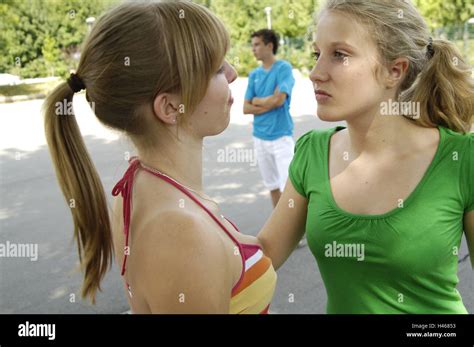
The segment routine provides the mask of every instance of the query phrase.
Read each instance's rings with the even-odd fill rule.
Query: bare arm
[[[468,247],[470,256],[471,264],[471,265],[474,270],[474,211],[471,211],[464,214],[464,229]]]
[[[286,186],[278,203],[271,216],[257,236],[264,250],[265,254],[271,258],[274,268],[277,269],[284,263],[296,247],[298,243],[304,235],[307,211],[307,202],[306,198],[300,195],[294,188],[290,180],[288,180]]]
[[[271,109],[267,107],[253,105],[249,100],[244,100],[244,106],[243,113],[246,114],[250,114],[259,115],[267,112]]]
[[[280,93],[279,90],[278,86],[275,90],[273,95],[261,98],[257,98],[257,97],[252,99],[252,104],[258,106],[266,107],[270,109],[275,109],[273,108],[281,107],[284,103],[287,97],[286,93]]]
[[[222,242],[219,236],[209,232],[204,222],[189,213],[171,211],[162,213],[149,223],[146,228],[140,230],[142,236],[136,244],[141,245],[135,248],[136,253],[140,252],[140,266],[134,267],[138,270],[136,282],[143,284],[141,290],[150,308],[153,313],[228,313],[232,286],[232,276]]]

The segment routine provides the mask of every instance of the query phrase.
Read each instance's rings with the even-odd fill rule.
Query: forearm
[[[244,107],[244,114],[248,114],[259,115],[268,112],[270,109],[266,107],[262,106],[258,106],[250,103],[246,103]]]
[[[288,243],[284,244],[278,244],[272,240],[267,238],[268,235],[260,234],[257,237],[259,243],[265,255],[271,259],[273,268],[277,270],[284,264],[291,254],[296,247],[297,243],[294,246]]]
[[[264,107],[270,109],[277,107],[277,101],[278,101],[276,97],[272,95],[272,96],[265,97],[261,98],[256,98],[252,99],[252,104],[256,106]]]
[[[264,252],[272,261],[273,266],[276,270],[281,267],[291,254],[303,236],[305,231],[307,211],[307,200],[294,190],[294,188],[289,179],[286,186],[279,201],[272,214],[259,233],[258,232],[257,238],[262,247]]]
[[[282,106],[285,102],[287,95],[286,93],[279,92],[279,91],[278,87],[277,87],[274,94],[269,96],[260,98],[256,97],[252,99],[252,104],[254,105],[268,108],[269,110],[277,108]]]

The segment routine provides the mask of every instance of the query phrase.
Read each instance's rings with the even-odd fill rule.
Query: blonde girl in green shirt
[[[452,42],[432,38],[425,22],[411,1],[393,0],[329,0],[320,12],[314,37],[315,65],[310,75],[318,103],[317,116],[327,122],[345,121],[347,126],[306,133],[298,141],[285,190],[275,210],[258,237],[276,269],[283,264],[306,231],[309,246],[316,259],[328,296],[327,313],[466,313],[457,285],[458,250],[464,232],[474,264],[474,137],[470,132],[474,111],[474,85],[470,70]]]

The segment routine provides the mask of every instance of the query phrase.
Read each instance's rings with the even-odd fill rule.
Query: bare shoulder
[[[217,233],[212,232],[209,228],[209,224],[201,214],[183,209],[171,209],[159,211],[154,214],[142,227],[140,233],[140,238],[136,241],[149,249],[167,251],[171,248],[187,249],[191,251],[195,252],[199,249],[206,250],[208,254],[218,254],[222,247],[222,240]]]
[[[193,313],[228,312],[232,282],[232,275],[229,265],[228,257],[222,244],[222,239],[215,233],[209,230],[209,224],[198,214],[183,210],[166,210],[155,214],[142,228],[140,238],[136,240],[134,252],[140,252],[140,265],[137,269],[135,280],[142,284],[142,292],[153,312],[170,313]]]
[[[349,147],[350,149],[349,138],[349,134],[347,128],[334,132],[331,136],[329,145],[330,147],[330,152],[333,154],[338,154],[348,150]]]
[[[335,141],[336,142],[346,140],[348,137],[349,131],[348,133],[348,128],[344,128],[342,129],[338,129],[338,130],[333,132],[331,136],[331,141]]]

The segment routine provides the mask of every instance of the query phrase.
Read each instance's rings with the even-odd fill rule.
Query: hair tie
[[[70,87],[74,93],[78,92],[86,88],[82,80],[77,74],[73,73],[71,73],[69,79],[68,77],[67,82]]]
[[[427,50],[427,55],[428,59],[431,59],[433,57],[434,53],[433,40],[431,36],[428,41]]]

